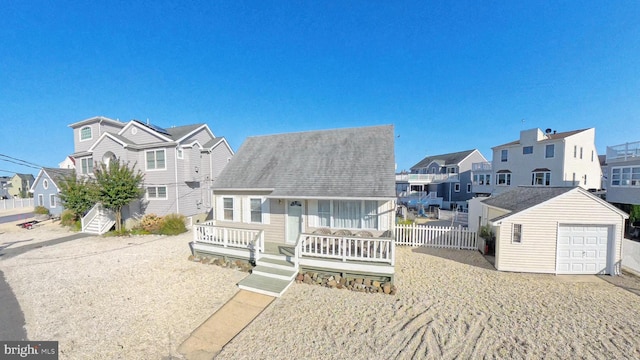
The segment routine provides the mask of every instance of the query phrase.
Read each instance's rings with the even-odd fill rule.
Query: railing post
[[[346,262],[346,256],[347,250],[351,251],[349,250],[351,249],[347,249],[346,241],[344,236],[341,237],[341,241],[342,247],[341,245],[342,253],[342,261],[345,262]]]
[[[223,228],[223,246],[226,247],[227,247],[228,243],[228,233],[227,228]]]

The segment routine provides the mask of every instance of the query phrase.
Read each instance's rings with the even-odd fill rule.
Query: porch
[[[376,237],[367,232],[354,233],[344,230],[319,229],[313,233],[302,233],[295,244],[265,242],[264,231],[217,226],[209,223],[194,226],[193,252],[199,254],[247,261],[255,265],[250,276],[244,279],[238,284],[240,288],[272,296],[280,296],[293,282],[298,273],[305,271],[312,271],[339,274],[344,277],[363,277],[393,281],[394,273],[395,244],[393,237]]]

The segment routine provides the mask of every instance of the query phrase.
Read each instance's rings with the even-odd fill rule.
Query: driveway
[[[0,340],[10,341],[27,340],[27,335],[25,329],[25,317],[20,305],[13,291],[7,282],[2,271],[0,269],[0,305],[0,325]],[[12,246],[19,244],[24,241],[4,242],[0,244],[0,261],[22,254],[32,250],[54,245],[86,237],[90,235],[79,233],[59,238],[15,247]],[[9,217],[21,216],[24,214],[12,215]]]

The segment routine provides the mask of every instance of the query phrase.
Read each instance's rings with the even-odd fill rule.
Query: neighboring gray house
[[[633,142],[607,147],[605,165],[603,168],[604,178],[606,182],[606,199],[610,202],[619,204],[640,205],[640,142]]]
[[[620,273],[625,221],[629,216],[611,204],[581,187],[523,186],[513,188],[491,197],[483,199],[474,199],[469,214],[470,224],[489,225],[495,234],[495,266],[497,270],[504,271],[562,274],[608,274],[615,275]]]
[[[400,201],[407,202],[409,206],[414,207],[412,201],[417,200],[416,204],[433,205],[449,209],[459,208],[464,210],[467,206],[467,201],[473,197],[471,171],[473,163],[487,162],[486,158],[476,149],[459,152],[428,156],[423,159],[412,167],[409,174],[396,174],[396,188],[399,192]]]
[[[48,209],[51,215],[55,216],[59,216],[64,209],[59,199],[58,195],[60,191],[59,185],[64,179],[74,175],[74,169],[48,168],[42,168],[39,172],[30,190],[34,197],[36,206],[42,206]]]
[[[393,278],[393,235],[395,226],[394,155],[394,126],[375,126],[369,127],[303,132],[247,138],[236,154],[213,185],[215,208],[214,222],[196,226],[195,252],[256,260],[257,266],[251,276],[239,284],[241,288],[276,296],[282,293],[291,283],[299,267],[328,270],[333,273],[374,274],[379,277]],[[280,261],[280,266],[269,262]]]
[[[94,168],[100,163],[108,164],[116,159],[144,173],[145,196],[142,203],[136,202],[123,209],[123,219],[136,218],[149,213],[162,216],[173,213],[179,213],[197,222],[211,211],[213,204],[210,189],[213,182],[232,157],[234,152],[223,137],[216,137],[206,124],[198,124],[166,128],[135,120],[124,122],[103,117],[95,117],[68,125],[73,129],[74,145],[74,153],[70,155],[75,161],[77,175],[92,177]],[[83,220],[83,227],[97,221],[96,211],[90,213],[90,218]],[[99,232],[105,232],[106,225]]]

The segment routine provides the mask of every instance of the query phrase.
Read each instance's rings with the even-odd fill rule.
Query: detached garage
[[[481,223],[490,225],[496,237],[495,248],[495,265],[497,270],[504,271],[564,274],[619,274],[621,265],[621,251],[624,234],[624,222],[628,215],[595,195],[579,187],[518,187],[482,201]]]

